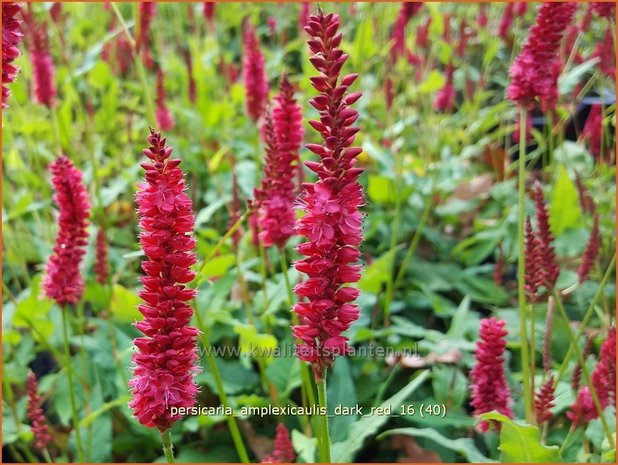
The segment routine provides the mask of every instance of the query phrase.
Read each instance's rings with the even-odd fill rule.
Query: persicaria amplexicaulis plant
[[[30,60],[32,66],[33,90],[35,101],[50,108],[56,106],[56,97],[55,68],[53,60],[49,50],[49,41],[47,27],[46,23],[36,21],[31,11],[24,15],[28,29],[29,49]]]
[[[273,452],[262,460],[261,463],[294,463],[296,459],[296,454],[286,426],[282,423],[278,423],[276,430]]]
[[[167,131],[173,129],[175,121],[166,103],[166,93],[164,85],[164,74],[160,67],[157,71],[157,82],[156,115],[157,123],[162,130]]]
[[[20,25],[21,21],[16,17],[21,10],[21,6],[17,3],[2,3],[1,7],[2,9],[2,109],[7,107],[7,101],[11,94],[7,84],[14,82],[16,78],[19,68],[12,63],[21,53],[18,46],[23,36],[20,30]]]
[[[105,284],[109,275],[108,252],[108,248],[107,239],[103,228],[99,228],[96,239],[96,253],[94,269],[97,281],[101,284]]]
[[[301,323],[294,327],[293,333],[300,341],[296,349],[300,359],[311,363],[317,381],[321,381],[327,368],[333,366],[335,355],[348,353],[348,338],[342,334],[358,317],[358,307],[353,303],[360,291],[346,285],[360,280],[361,265],[357,264],[360,254],[359,246],[362,240],[362,215],[359,209],[364,204],[362,187],[357,180],[363,169],[356,167],[356,157],[362,152],[361,148],[352,146],[359,128],[352,126],[358,118],[358,111],[348,107],[362,97],[360,92],[347,93],[349,88],[357,78],[356,73],[339,77],[348,55],[338,48],[343,35],[338,32],[340,21],[339,15],[325,14],[319,9],[317,14],[311,16],[305,29],[311,37],[308,44],[312,54],[310,61],[321,75],[311,78],[312,85],[320,93],[309,102],[318,112],[321,118],[308,122],[322,136],[323,144],[307,144],[307,148],[319,157],[319,161],[309,161],[305,165],[317,175],[317,182],[304,184],[300,205],[306,213],[297,223],[297,233],[308,240],[298,245],[298,252],[305,257],[294,264],[297,270],[309,276],[295,287],[296,293],[302,300],[293,307]]]
[[[393,42],[391,50],[391,61],[396,61],[399,56],[404,56],[406,51],[406,27],[412,17],[422,8],[423,4],[422,2],[403,2],[396,20],[393,26],[390,37]]]
[[[183,173],[179,166],[182,160],[171,158],[172,148],[167,146],[165,138],[151,129],[148,141],[150,145],[143,153],[150,161],[141,164],[145,171],[144,182],[139,184],[136,199],[138,206],[141,247],[147,259],[141,263],[145,274],[141,279],[144,288],[139,294],[144,303],[137,307],[145,318],[134,325],[145,335],[134,340],[138,352],[133,355],[134,374],[129,384],[132,390],[132,399],[129,404],[140,423],[146,426],[157,428],[162,432],[167,431],[180,416],[172,414],[171,407],[193,407],[198,390],[193,375],[199,370],[195,363],[198,358],[196,347],[197,329],[188,325],[194,312],[188,302],[195,297],[196,291],[185,286],[196,276],[191,267],[195,262],[194,215],[191,201],[187,194]]]
[[[481,320],[475,354],[476,362],[470,373],[471,389],[471,404],[474,409],[473,415],[477,416],[495,410],[510,418],[513,416],[511,408],[512,401],[504,367],[504,356],[506,345],[506,337],[508,333],[505,328],[506,322],[493,317]],[[481,421],[478,425],[478,429],[484,432],[488,430],[491,423],[486,421]],[[499,429],[499,424],[491,421],[494,425]]]
[[[61,156],[50,165],[52,176],[52,182],[55,191],[54,200],[59,209],[58,224],[58,231],[53,252],[48,261],[43,284],[43,289],[46,296],[54,300],[62,307],[71,304],[76,304],[82,297],[84,290],[84,282],[79,268],[87,245],[88,234],[87,230],[90,207],[86,188],[83,182],[81,173],[66,156]]]

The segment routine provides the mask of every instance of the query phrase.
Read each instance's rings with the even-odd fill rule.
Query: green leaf
[[[137,309],[140,300],[136,293],[131,291],[119,284],[114,284],[112,296],[110,303],[110,310],[113,315],[115,320],[121,323],[132,323],[143,318]]]
[[[49,339],[54,333],[55,325],[48,315],[54,304],[50,299],[40,297],[40,293],[41,276],[39,275],[32,280],[31,287],[20,294],[13,318],[13,325],[17,328],[31,328],[33,337],[38,341]]]
[[[429,74],[420,86],[419,85],[418,92],[426,94],[431,93],[439,90],[446,84],[446,80],[443,74],[436,70],[432,70]]]
[[[354,39],[354,44],[353,48],[355,52],[352,55],[356,69],[362,66],[362,61],[369,57],[376,56],[377,50],[373,26],[374,22],[374,18],[368,17],[358,25]]]
[[[368,184],[367,193],[371,201],[379,204],[394,203],[396,200],[396,191],[394,181],[388,177],[376,175],[368,175]]]
[[[328,379],[328,389],[327,391],[329,415],[334,415],[329,420],[329,425],[332,442],[345,440],[349,426],[358,418],[354,415],[335,415],[334,411],[336,406],[351,407],[355,406],[357,401],[354,380],[350,370],[350,365],[346,357],[338,357],[335,363],[335,367],[332,372],[332,376]]]
[[[332,444],[331,453],[333,463],[352,462],[356,452],[362,448],[365,439],[373,435],[390,417],[383,415],[369,415],[363,417],[352,424],[349,428],[347,438],[343,441]],[[380,408],[386,408],[390,406],[394,411],[418,388],[425,382],[429,375],[429,371],[423,371],[418,375],[405,387],[396,394],[381,404]]]
[[[239,345],[242,355],[249,356],[253,358],[259,358],[264,359],[268,362],[274,358],[274,352],[278,345],[277,340],[273,335],[267,334],[258,334],[257,329],[253,326],[248,326],[238,325],[234,327],[234,331],[240,336]]]
[[[316,438],[310,438],[306,436],[302,433],[297,430],[293,430],[291,433],[291,438],[296,452],[298,456],[298,462],[303,463],[315,463],[316,449]]]
[[[207,278],[215,277],[219,277],[225,274],[231,267],[235,265],[236,261],[236,256],[233,254],[223,254],[215,257],[211,259],[206,263],[201,271],[200,275],[200,279]]]
[[[540,442],[540,432],[536,426],[518,423],[513,421],[504,415],[496,412],[491,412],[481,415],[481,420],[493,420],[501,423],[500,438],[501,461],[508,463],[518,462],[523,463],[557,463],[562,462],[558,446],[546,446]]]
[[[387,252],[368,266],[366,267],[358,284],[359,288],[363,291],[378,294],[381,290],[383,284],[387,282],[392,268],[392,264],[397,248],[395,248]]]
[[[444,436],[432,428],[420,428],[408,427],[406,428],[400,428],[387,431],[379,435],[376,439],[382,439],[389,436],[402,434],[415,437],[416,438],[420,437],[428,439],[436,443],[441,446],[453,451],[463,456],[469,463],[482,463],[495,462],[481,453],[474,444],[473,439],[465,438],[452,439]]]
[[[551,202],[549,208],[550,223],[552,231],[555,236],[560,236],[567,228],[578,226],[581,220],[581,212],[578,199],[578,192],[573,182],[572,182],[566,169],[563,165],[559,165],[556,182],[552,193]]]
[[[600,58],[594,58],[571,68],[568,72],[561,75],[558,80],[558,84],[559,94],[562,95],[572,94],[578,83],[582,82],[584,76],[594,70],[594,69]]]

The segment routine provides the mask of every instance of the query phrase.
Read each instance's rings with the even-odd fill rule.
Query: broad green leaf
[[[500,438],[501,461],[508,463],[557,463],[562,462],[558,446],[547,446],[541,443],[540,438],[540,433],[537,427],[535,426],[515,422],[504,415],[496,412],[490,412],[481,415],[481,420],[493,420],[501,423]]]
[[[249,356],[253,358],[259,358],[264,359],[268,362],[274,358],[274,353],[278,346],[277,340],[273,335],[267,334],[258,334],[257,329],[253,326],[246,326],[238,325],[234,327],[234,331],[240,336],[239,344],[240,350],[242,355]]]
[[[370,200],[378,204],[394,203],[396,200],[396,188],[393,180],[385,176],[373,175],[369,175],[367,192]]]
[[[366,292],[377,294],[381,291],[382,285],[387,282],[392,268],[392,264],[397,248],[395,248],[387,252],[368,266],[366,267],[358,284],[360,289]]]
[[[143,318],[137,309],[140,300],[136,293],[126,288],[119,284],[114,284],[112,296],[110,303],[110,310],[114,316],[115,320],[121,323],[132,323]]]
[[[419,85],[418,91],[425,94],[434,92],[439,90],[446,84],[446,80],[443,74],[436,70],[432,70],[428,75],[424,81]]]
[[[374,17],[368,16],[365,20],[360,23],[356,31],[354,39],[353,49],[356,53],[351,54],[356,68],[362,67],[362,63],[367,57],[371,57],[375,55],[377,51],[373,27]]]
[[[53,334],[55,329],[55,325],[48,315],[54,304],[50,299],[41,296],[40,285],[42,279],[40,275],[32,280],[31,287],[20,294],[13,318],[13,325],[17,328],[31,328],[33,337],[37,340],[40,341],[49,339]]]
[[[204,278],[219,277],[225,274],[231,267],[235,265],[236,261],[236,256],[233,254],[223,254],[215,257],[209,260],[204,266],[200,274],[200,278]]]
[[[420,437],[428,439],[436,443],[441,446],[453,451],[461,455],[470,463],[481,463],[496,462],[482,454],[474,444],[474,440],[469,438],[460,438],[456,439],[448,438],[444,436],[434,429],[430,428],[420,428],[409,427],[390,430],[381,434],[376,438],[381,439],[389,436],[402,434],[415,437],[416,438]]]
[[[349,426],[358,418],[354,415],[335,415],[335,409],[337,406],[346,407],[351,407],[355,406],[357,401],[354,380],[350,368],[350,363],[346,357],[338,357],[335,362],[335,366],[328,381],[328,392],[327,390],[329,415],[333,415],[329,420],[330,434],[332,442],[343,441],[346,437]]]
[[[333,463],[352,462],[356,452],[362,448],[365,439],[375,434],[380,427],[391,418],[384,415],[369,415],[363,417],[352,424],[349,428],[347,438],[343,441],[332,444],[331,455]],[[386,408],[390,406],[394,411],[418,388],[426,381],[429,375],[429,371],[423,371],[416,376],[408,385],[380,405],[381,408]]]
[[[316,438],[310,438],[306,436],[302,433],[295,429],[291,433],[291,438],[296,452],[298,456],[298,462],[303,463],[315,463],[316,451]]]
[[[578,192],[573,182],[572,182],[566,169],[563,165],[559,165],[556,181],[553,190],[549,209],[550,223],[552,231],[555,236],[560,236],[567,228],[578,226],[581,219],[581,212],[578,199]]]
[[[577,84],[584,80],[585,75],[593,71],[600,58],[594,58],[575,66],[565,73],[560,76],[558,80],[559,95],[571,95]]]

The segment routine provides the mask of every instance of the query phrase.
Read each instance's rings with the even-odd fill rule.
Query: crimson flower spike
[[[506,378],[504,363],[504,355],[506,347],[506,337],[508,333],[505,328],[506,322],[493,317],[481,320],[475,354],[476,362],[470,373],[471,385],[471,404],[474,409],[474,417],[495,410],[511,419],[513,415],[511,409],[512,401],[508,384]],[[478,425],[478,429],[483,432],[487,431],[492,425],[499,429],[499,423],[482,421]]]
[[[35,442],[34,443],[37,449],[44,450],[52,439],[41,404],[41,399],[38,393],[38,385],[36,375],[29,369],[26,385],[28,397],[27,408],[27,415],[32,423],[32,431],[34,435]]]
[[[30,47],[29,54],[32,67],[33,87],[33,93],[36,102],[51,108],[56,106],[56,98],[57,92],[55,80],[55,68],[53,60],[49,50],[49,41],[47,27],[46,23],[36,21],[32,12],[24,13],[30,36]]]
[[[581,285],[587,278],[594,265],[600,249],[601,241],[601,237],[599,227],[599,218],[598,214],[595,214],[589,239],[586,245],[578,271],[578,281]]]
[[[260,49],[259,39],[256,34],[255,28],[247,21],[244,26],[243,41],[243,76],[246,93],[246,101],[247,113],[254,122],[257,122],[264,110],[268,99],[268,82],[265,70],[265,64],[264,57]]]
[[[525,241],[524,245],[525,253],[525,260],[524,289],[528,303],[536,303],[539,299],[538,290],[544,283],[542,268],[541,244],[534,231],[529,217],[527,216],[525,226]]]
[[[538,232],[538,236],[540,243],[540,247],[545,285],[550,289],[554,287],[560,272],[559,266],[557,264],[556,257],[553,245],[554,238],[549,223],[549,214],[544,199],[541,184],[537,181],[534,188],[534,197]]]
[[[157,89],[156,106],[156,115],[157,123],[162,130],[169,131],[174,127],[175,122],[172,114],[166,104],[166,97],[167,97],[164,85],[164,75],[162,70],[160,67],[157,71],[157,84],[156,91]]]
[[[558,96],[558,79],[562,65],[559,54],[561,41],[567,27],[571,22],[578,7],[577,3],[569,2],[545,2],[539,6],[535,25],[531,28],[529,36],[520,53],[513,63],[509,71],[511,82],[507,90],[507,97],[523,108],[529,109],[533,107],[534,103],[538,100],[543,111],[551,111],[555,109]]]
[[[58,219],[58,231],[53,252],[48,261],[43,284],[43,289],[46,296],[54,300],[62,307],[71,304],[76,304],[82,297],[84,290],[83,279],[79,269],[87,244],[88,234],[87,230],[90,207],[86,188],[82,180],[82,174],[66,156],[61,156],[50,165],[52,176],[52,181],[55,191],[54,200],[60,211]]]
[[[101,284],[105,284],[109,275],[108,252],[108,247],[107,240],[104,229],[100,227],[97,234],[96,243],[96,253],[94,269],[95,271],[97,281]]]
[[[296,459],[296,454],[286,426],[282,423],[278,423],[276,430],[276,433],[274,443],[274,448],[273,453],[265,457],[260,463],[294,463]]]
[[[348,56],[339,47],[343,35],[339,31],[340,16],[330,13],[325,15],[319,8],[317,14],[311,16],[305,29],[311,37],[308,43],[312,55],[310,60],[320,75],[311,78],[312,86],[320,93],[309,102],[319,112],[320,118],[308,122],[323,137],[323,143],[305,145],[309,150],[319,156],[319,161],[309,161],[305,165],[318,176],[316,183],[304,183],[299,205],[307,212],[297,223],[297,233],[307,239],[296,248],[304,258],[295,263],[296,270],[309,276],[295,287],[296,295],[307,300],[295,304],[294,309],[301,323],[293,328],[293,333],[300,341],[297,346],[297,353],[300,359],[311,363],[316,381],[323,381],[326,368],[333,366],[335,356],[348,353],[348,338],[342,335],[359,316],[358,308],[354,303],[360,290],[345,285],[360,280],[361,265],[357,264],[360,256],[359,246],[362,241],[362,215],[359,209],[364,203],[362,187],[357,180],[363,170],[355,166],[362,148],[352,146],[359,128],[353,126],[359,116],[357,111],[349,107],[361,97],[361,92],[348,93],[349,88],[357,78],[358,74],[340,75]]]
[[[134,373],[129,385],[132,390],[132,399],[129,404],[138,420],[143,425],[159,429],[162,433],[168,430],[181,416],[172,412],[174,407],[190,407],[194,405],[198,389],[193,376],[199,370],[195,363],[198,359],[196,341],[199,331],[188,325],[194,312],[187,302],[196,297],[196,290],[185,287],[196,275],[190,268],[195,262],[194,215],[191,201],[186,192],[186,185],[183,173],[179,166],[182,160],[171,158],[173,149],[165,144],[167,140],[150,128],[149,146],[143,153],[150,161],[140,165],[145,169],[144,182],[139,184],[136,199],[138,209],[141,247],[147,259],[141,265],[145,275],[140,279],[145,288],[138,294],[144,302],[137,308],[145,318],[134,326],[145,335],[135,339],[134,343],[138,350],[133,356]]]
[[[7,84],[14,82],[16,78],[19,68],[11,63],[21,54],[18,46],[22,39],[23,35],[20,30],[21,21],[16,17],[21,10],[20,3],[2,3],[1,7],[2,9],[2,109],[7,107],[7,101],[11,94]]]

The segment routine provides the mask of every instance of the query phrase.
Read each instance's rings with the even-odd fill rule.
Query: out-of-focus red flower
[[[174,128],[175,121],[166,103],[166,93],[164,85],[164,75],[162,70],[160,67],[157,71],[157,86],[156,109],[156,117],[158,126],[164,131],[168,131]]]
[[[60,23],[63,19],[62,7],[62,3],[60,2],[54,2],[51,7],[50,10],[50,15],[52,19],[56,24]]]
[[[287,429],[283,423],[279,423],[276,429],[276,433],[274,443],[274,448],[273,453],[264,458],[261,463],[294,463],[296,459],[296,454]]]
[[[150,38],[149,36],[151,24],[156,14],[157,7],[156,2],[141,2],[139,5],[139,32],[137,36],[135,45],[138,52],[142,50],[142,47],[149,48],[150,42]]]
[[[105,284],[109,275],[108,252],[108,248],[107,239],[103,228],[99,228],[96,240],[96,255],[94,269],[98,283]]]
[[[27,28],[29,43],[29,49],[33,80],[33,90],[35,101],[50,108],[56,106],[56,97],[55,68],[53,60],[49,50],[49,40],[46,22],[37,22],[32,12],[24,13],[24,17]]]
[[[305,25],[306,26],[310,16],[311,16],[310,7],[311,9],[311,3],[309,2],[304,2],[300,4],[300,9],[298,18],[298,22],[300,29],[304,29]]]
[[[353,126],[358,118],[358,112],[350,107],[362,96],[360,92],[347,93],[349,88],[358,76],[354,74],[339,76],[348,56],[339,47],[343,35],[338,30],[341,17],[331,13],[325,15],[319,8],[317,14],[310,17],[305,29],[311,37],[308,43],[312,55],[310,61],[320,74],[311,78],[312,85],[320,93],[309,102],[318,112],[321,119],[308,122],[323,138],[323,144],[306,144],[308,149],[320,157],[319,161],[309,161],[305,165],[318,176],[316,183],[305,183],[299,204],[307,213],[297,221],[297,233],[307,239],[296,248],[304,258],[295,263],[295,268],[309,277],[294,287],[296,295],[307,300],[299,302],[293,307],[301,322],[293,328],[293,335],[302,341],[297,345],[297,353],[300,359],[311,363],[316,381],[323,379],[325,370],[333,365],[335,356],[348,353],[348,338],[342,335],[358,317],[358,307],[353,303],[359,293],[358,289],[344,285],[360,280],[361,266],[357,264],[360,254],[359,246],[362,240],[362,216],[359,209],[363,204],[363,191],[358,179],[363,170],[355,166],[362,148],[352,146],[359,128]]]
[[[595,158],[599,158],[601,154],[602,139],[603,133],[603,113],[601,104],[597,103],[591,106],[586,122],[582,131],[582,137],[587,142],[590,152]]]
[[[215,15],[216,2],[203,2],[203,15],[205,19],[208,23],[212,25],[214,23]]]
[[[437,93],[434,103],[434,109],[438,111],[448,112],[453,110],[455,99],[455,91],[453,82],[454,66],[450,62],[446,68],[445,72],[446,76],[446,81],[444,86]]]
[[[550,376],[541,387],[535,396],[534,407],[535,405],[535,416],[538,424],[541,424],[551,420],[553,413],[549,410],[554,407],[554,403],[555,398],[554,391],[554,380],[553,376]]]
[[[191,267],[195,262],[194,215],[191,201],[186,192],[186,185],[179,159],[171,158],[173,149],[166,145],[166,140],[151,129],[148,141],[150,145],[143,153],[150,161],[140,165],[145,169],[144,182],[139,184],[136,200],[138,206],[141,247],[147,259],[140,264],[145,273],[141,280],[144,288],[139,294],[144,303],[137,307],[145,318],[134,326],[145,335],[135,339],[134,343],[138,350],[133,357],[134,373],[129,385],[132,390],[132,399],[129,404],[139,422],[147,427],[155,427],[162,431],[168,430],[181,415],[172,415],[172,407],[190,407],[194,405],[198,389],[193,378],[198,369],[196,362],[198,358],[196,341],[199,331],[188,325],[194,313],[188,302],[196,297],[196,291],[185,286],[196,276]]]
[[[526,295],[527,301],[531,303],[537,302],[539,299],[538,289],[544,284],[542,265],[543,258],[542,257],[541,244],[534,231],[529,217],[527,217],[525,227],[525,257],[524,264],[525,268],[524,281],[524,288]]]
[[[549,222],[549,214],[545,203],[541,184],[537,181],[534,188],[534,197],[540,249],[542,260],[544,283],[549,289],[554,287],[560,272],[553,245],[554,239]]]
[[[474,417],[495,410],[510,418],[512,418],[510,390],[506,378],[504,363],[504,354],[506,346],[506,337],[508,333],[505,328],[506,322],[493,317],[481,320],[475,354],[476,362],[470,373],[471,387],[471,404],[474,408]],[[479,431],[486,432],[491,425],[499,429],[499,423],[481,421],[478,425]]]
[[[514,5],[513,13],[516,17],[520,17],[524,15],[527,11],[528,4],[525,2],[515,2]]]
[[[396,61],[398,57],[405,55],[406,47],[405,43],[406,27],[411,18],[418,13],[418,11],[422,8],[423,4],[422,2],[403,2],[395,22],[392,29],[390,38],[393,42],[391,50],[391,61]]]
[[[2,3],[1,7],[2,9],[2,109],[7,107],[7,101],[11,94],[7,84],[14,82],[16,78],[19,68],[12,63],[21,53],[18,46],[23,36],[20,30],[21,21],[17,18],[17,14],[21,11],[21,7],[19,3]]]
[[[587,279],[590,272],[593,267],[599,252],[601,241],[599,226],[599,219],[598,215],[594,215],[593,224],[588,242],[585,248],[578,271],[578,277],[579,283],[583,283]]]
[[[191,103],[195,104],[196,100],[196,82],[193,73],[193,65],[192,60],[191,53],[189,48],[184,48],[182,53],[187,71],[188,79],[188,88],[187,88],[189,100]]]
[[[571,22],[577,9],[577,4],[569,2],[545,2],[539,7],[535,24],[531,29],[527,41],[512,65],[509,71],[511,82],[507,90],[507,97],[516,102],[522,107],[530,109],[538,99],[544,112],[554,110],[558,97],[557,81],[562,66],[559,55],[560,44],[566,29]]]
[[[275,36],[277,32],[277,22],[276,17],[271,15],[272,16],[269,16],[267,20],[267,24],[269,29],[269,32],[271,36]]]
[[[578,193],[578,197],[581,209],[585,213],[590,214],[594,214],[596,210],[596,206],[594,201],[587,189],[584,185],[578,172],[575,172],[575,182]]]
[[[611,29],[607,27],[603,40],[597,44],[591,56],[600,60],[597,65],[601,73],[613,81],[616,79],[616,59],[613,38]]]
[[[426,49],[428,45],[428,41],[429,29],[432,21],[432,17],[430,16],[421,24],[417,28],[416,39],[416,43],[417,47],[421,48]]]
[[[615,2],[590,2],[588,6],[589,9],[600,17],[611,19],[615,18],[616,4]]]
[[[40,450],[44,450],[52,438],[41,405],[41,399],[38,393],[38,384],[35,374],[29,369],[26,385],[28,397],[27,408],[27,415],[32,423],[32,431],[35,441],[34,443],[36,448]]]
[[[486,28],[486,27],[488,23],[487,8],[487,4],[485,3],[480,3],[479,6],[479,13],[477,17],[477,25],[481,28]]]
[[[86,188],[82,180],[82,174],[66,156],[61,156],[50,165],[52,176],[52,183],[55,189],[54,200],[60,211],[58,219],[58,231],[53,252],[48,261],[43,286],[45,295],[54,300],[62,307],[68,304],[75,304],[81,299],[84,289],[83,279],[79,269],[81,261],[85,252],[88,236],[87,230],[90,207]]]
[[[268,100],[268,82],[265,70],[265,66],[264,57],[260,49],[259,41],[254,27],[247,21],[244,27],[243,43],[244,47],[243,76],[246,92],[246,105],[248,114],[254,122],[257,122],[264,110]]]

